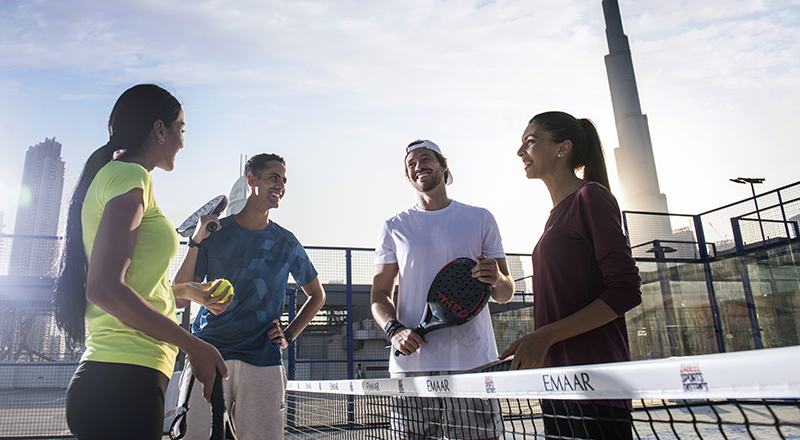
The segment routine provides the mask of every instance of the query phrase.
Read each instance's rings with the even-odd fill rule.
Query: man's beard
[[[430,191],[434,189],[439,186],[443,182],[443,177],[441,173],[431,172],[431,177],[425,182],[421,184],[414,180],[412,183],[412,185],[417,191],[425,193]]]

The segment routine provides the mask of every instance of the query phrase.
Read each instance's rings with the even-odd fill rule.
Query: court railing
[[[758,196],[758,213],[749,207],[757,202],[746,200],[695,216],[628,212],[622,213],[642,278],[643,304],[626,315],[633,359],[640,360],[800,345],[800,267],[800,243],[797,236],[797,219],[800,214],[798,183]],[[362,378],[377,379],[388,377],[388,352],[382,331],[372,318],[369,306],[369,291],[373,273],[373,253],[372,249],[307,247],[328,295],[328,304],[286,353],[284,363],[292,380],[326,380],[355,378],[360,363]],[[54,392],[48,376],[42,374],[37,364],[70,364],[78,360],[81,353],[68,350],[54,324],[50,304],[52,284],[52,265],[61,238],[0,235],[0,385],[1,392]],[[510,254],[508,260],[517,291],[509,305],[490,304],[499,351],[533,329],[533,292],[530,254]],[[29,261],[40,261],[38,272],[16,270],[11,263],[15,248],[28,246],[42,252],[28,252]],[[305,299],[301,291],[291,281],[287,288],[285,325]],[[170,267],[171,277],[176,272],[187,250],[184,244]],[[36,372],[20,383],[20,371]],[[24,363],[31,364],[27,371],[11,367]],[[711,240],[704,239],[709,228],[717,235]],[[62,393],[67,382],[61,377],[62,384],[54,387]],[[35,413],[35,403],[20,404]],[[644,238],[641,229],[652,231]],[[38,260],[35,255],[50,255]],[[637,236],[647,240],[634,242]]]

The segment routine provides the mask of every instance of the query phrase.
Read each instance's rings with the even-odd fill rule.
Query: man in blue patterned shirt
[[[202,216],[189,243],[190,248],[174,282],[226,279],[233,284],[234,294],[231,304],[222,312],[201,308],[192,326],[193,334],[217,348],[228,366],[229,378],[223,384],[227,409],[236,408],[231,413],[238,437],[246,439],[283,439],[286,374],[281,363],[281,350],[289,346],[322,307],[325,301],[325,292],[314,268],[303,247],[291,232],[269,220],[269,211],[278,207],[285,192],[286,170],[284,158],[274,154],[260,154],[250,158],[245,167],[245,176],[251,193],[242,212],[218,220],[215,216]],[[187,415],[187,438],[202,438],[208,435],[211,424],[209,406],[199,393],[192,393],[189,404],[192,409]],[[283,312],[286,286],[290,274],[308,297],[295,318],[284,330],[280,328],[279,321]],[[181,395],[185,395],[192,367],[187,364],[181,379]],[[206,226],[212,222],[217,224],[218,230],[210,235]]]

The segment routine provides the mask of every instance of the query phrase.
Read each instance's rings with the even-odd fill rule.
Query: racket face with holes
[[[422,335],[435,330],[462,325],[471,320],[484,309],[491,295],[491,285],[482,282],[472,276],[471,269],[478,263],[470,258],[461,257],[451,261],[441,269],[434,279],[428,293],[425,312],[417,330],[418,334]]]
[[[225,195],[221,195],[212,199],[197,210],[184,221],[176,230],[178,234],[184,237],[188,237],[191,236],[201,216],[206,215],[218,215],[228,206],[228,200]]]

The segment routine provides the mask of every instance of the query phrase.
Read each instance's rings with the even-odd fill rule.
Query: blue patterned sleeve
[[[207,274],[208,260],[208,251],[206,247],[202,247],[199,249],[194,272],[196,277],[199,277],[201,281],[205,280]]]
[[[318,276],[318,272],[316,270],[302,245],[298,241],[293,250],[293,262],[290,271],[291,274],[298,286],[304,286],[313,281]]]

